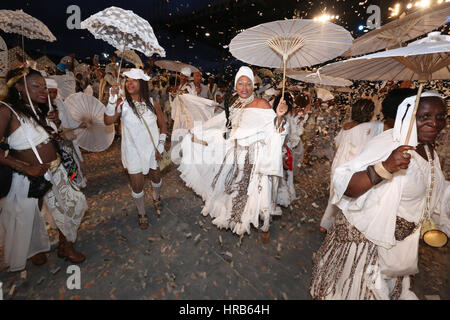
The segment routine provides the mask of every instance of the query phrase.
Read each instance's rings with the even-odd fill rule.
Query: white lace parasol
[[[165,58],[165,50],[159,44],[153,30],[149,22],[137,15],[131,11],[112,6],[93,15],[81,23],[81,27],[88,30],[94,35],[96,39],[101,39],[107,42],[118,50],[131,49],[137,50],[149,57],[156,53]]]
[[[130,62],[136,66],[138,68],[142,68],[144,65],[141,59],[138,55],[134,50],[125,50],[122,54],[122,51],[116,49],[115,54],[118,56]]]
[[[55,36],[51,32],[46,25],[39,20],[29,15],[21,10],[0,10],[0,29],[8,33],[14,33],[19,34],[25,37],[30,39],[34,39],[43,40],[51,42],[56,41]]]

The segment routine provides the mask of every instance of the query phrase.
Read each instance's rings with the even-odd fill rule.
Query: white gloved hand
[[[120,87],[119,89],[119,93],[115,95],[112,94],[112,91],[113,87],[110,87],[109,90],[109,99],[108,103],[111,104],[116,104],[117,101],[119,97],[120,96],[122,95],[122,91]]]
[[[115,103],[108,103],[108,104],[105,109],[104,113],[108,116],[114,116],[116,111],[116,107]]]
[[[161,154],[163,154],[164,150],[165,150],[164,147],[164,143],[162,143],[160,142],[157,147],[157,151]]]

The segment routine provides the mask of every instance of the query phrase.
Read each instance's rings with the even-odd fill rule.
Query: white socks
[[[142,216],[145,215],[145,210],[144,195],[144,191],[140,192],[142,193],[137,194],[132,191],[132,197],[133,197],[138,210],[138,214]]]
[[[152,195],[154,200],[158,200],[160,197],[160,191],[162,183],[162,178],[159,183],[155,183],[152,181],[151,180],[152,190]]]

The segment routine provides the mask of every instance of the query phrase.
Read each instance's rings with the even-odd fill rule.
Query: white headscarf
[[[393,135],[394,141],[398,141],[402,145],[405,143],[415,104],[417,95],[406,98],[398,107],[395,123],[393,130]],[[411,136],[409,140],[408,145],[416,147],[418,143],[417,131],[416,120],[414,120]],[[438,97],[442,98],[440,95],[432,92],[425,92],[421,94],[421,97]]]
[[[47,89],[58,89],[58,85],[56,81],[55,80],[50,78],[47,78],[45,79],[46,83]]]
[[[185,67],[181,69],[181,73],[187,77],[190,77],[192,72],[190,68],[189,67]]]
[[[235,88],[240,77],[245,76],[249,78],[252,82],[253,85],[254,83],[254,75],[252,69],[246,66],[242,66],[237,73],[235,79]]]

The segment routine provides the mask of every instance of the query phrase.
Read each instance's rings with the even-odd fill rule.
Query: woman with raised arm
[[[111,125],[120,119],[122,124],[122,138],[121,151],[122,163],[129,175],[133,198],[138,210],[139,227],[144,230],[150,226],[145,210],[144,193],[144,175],[150,174],[152,189],[152,202],[159,216],[161,209],[160,191],[162,183],[162,178],[157,162],[161,160],[167,135],[167,125],[165,117],[158,102],[150,98],[147,82],[151,79],[140,69],[132,69],[124,74],[126,78],[125,87],[125,99],[119,98],[119,84],[113,85],[110,94],[110,99],[105,111],[104,120],[105,125]]]

